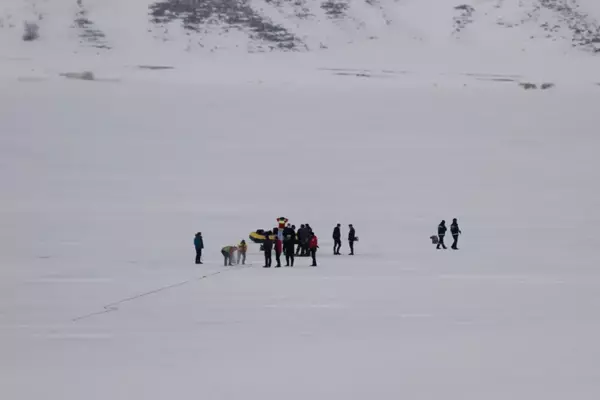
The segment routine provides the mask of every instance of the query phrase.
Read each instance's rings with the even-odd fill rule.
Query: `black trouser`
[[[286,264],[288,266],[294,266],[294,246],[292,243],[291,245],[287,245],[285,248],[285,252]]]
[[[453,243],[451,247],[453,248],[451,249],[457,249],[458,238],[459,236],[458,234],[454,234],[452,235],[453,237]]]
[[[341,240],[339,239],[334,239],[334,255],[339,254],[341,247]]]
[[[310,253],[309,252],[308,240],[305,240],[302,246],[302,250],[301,254],[302,256],[306,256]]]
[[[307,255],[308,251],[308,245],[306,240],[299,242],[296,253],[296,255],[303,256]]]
[[[354,253],[354,240],[349,240],[350,254],[353,255]]]
[[[284,240],[283,245],[283,252],[284,256],[288,256],[286,255],[291,252],[293,254],[295,250],[294,246],[294,242],[289,240]]]
[[[265,258],[265,265],[266,267],[270,267],[272,262],[272,252],[270,251],[266,251],[264,252]]]
[[[444,243],[444,236],[446,235],[438,235],[438,243],[436,248],[439,250],[441,245],[444,249],[448,249],[447,248]]]
[[[316,254],[317,250],[316,248],[312,248],[311,250],[310,248],[310,252],[312,259],[313,263],[312,266],[317,266],[316,259]]]
[[[202,249],[200,248],[196,248],[196,257],[195,262],[196,264],[200,264],[201,262],[202,253]]]

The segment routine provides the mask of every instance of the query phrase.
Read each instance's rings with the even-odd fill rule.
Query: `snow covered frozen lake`
[[[355,77],[321,71],[306,78],[186,82],[183,78],[153,80],[151,75],[171,72],[149,71],[143,78],[86,82],[63,79],[2,79],[0,85],[0,343],[0,397],[9,400],[226,399],[295,400],[317,399],[596,400],[600,394],[600,285],[598,157],[600,88],[590,85],[559,85],[551,90],[525,91],[515,83],[476,80],[466,76],[434,79]],[[297,225],[309,222],[320,239],[319,268],[308,268],[308,259],[299,259],[295,268],[263,269],[258,246],[251,244],[248,267],[222,267],[220,248],[246,238],[256,228],[271,228],[282,214]],[[337,222],[355,225],[359,239],[356,257],[333,257],[331,232]],[[440,220],[461,222],[460,251],[436,251],[429,240]],[[194,265],[193,234],[202,230],[206,242],[205,265]]]

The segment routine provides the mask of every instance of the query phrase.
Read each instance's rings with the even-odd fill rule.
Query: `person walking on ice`
[[[334,241],[334,245],[333,252],[334,255],[340,255],[341,243],[341,232],[340,227],[342,226],[338,223],[336,227],[334,229],[332,237]]]
[[[245,266],[246,259],[247,245],[245,241],[246,240],[242,240],[238,246],[237,260],[237,264],[239,265],[241,259],[241,264]]]
[[[196,255],[195,264],[203,264],[201,260],[202,255],[202,251],[204,247],[203,240],[201,232],[198,232],[195,236],[194,240],[194,244],[196,252]]]
[[[354,242],[358,241],[358,236],[357,238],[355,230],[352,224],[349,224],[349,230],[348,239],[350,250],[349,256],[350,255],[354,255]]]
[[[222,248],[221,252],[224,257],[224,266],[232,266],[233,259],[237,248],[236,246],[226,246]]]
[[[462,234],[462,233],[458,225],[457,220],[458,219],[454,218],[450,228],[453,239],[453,243],[451,247],[454,250],[458,250],[457,246],[458,240],[459,235]]]
[[[440,224],[438,226],[438,243],[436,249],[440,249],[440,245],[441,247],[442,245],[443,249],[447,249],[447,248],[444,243],[444,239],[447,229],[446,225],[445,224],[445,220],[442,220]]]

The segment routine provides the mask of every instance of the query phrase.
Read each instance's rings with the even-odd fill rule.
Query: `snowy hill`
[[[346,76],[388,76],[391,70],[397,79],[407,73],[411,81],[424,79],[434,84],[440,75],[484,74],[540,82],[575,81],[598,82],[597,72],[600,65],[596,54],[600,5],[590,0],[505,0],[452,4],[442,0],[294,1],[229,0],[225,1],[75,0],[71,1],[7,0],[0,7],[0,58],[3,62],[0,74],[20,79],[44,79],[92,70],[98,77],[110,80],[137,79],[162,79],[203,82],[220,80],[258,81],[275,77],[292,81],[312,71],[316,79],[326,71],[337,71]],[[39,27],[39,37],[32,41],[23,41],[25,23]],[[148,69],[164,73],[147,73]]]
[[[507,47],[519,50],[537,46],[549,47],[560,53],[572,47],[595,52],[600,40],[599,24],[600,6],[592,0],[499,0],[469,3],[434,0],[225,0],[134,0],[126,2],[113,0],[62,0],[53,2],[37,0],[5,0],[0,8],[0,27],[3,36],[14,43],[21,40],[23,21],[38,21],[44,46],[65,47],[74,51],[80,46],[104,50],[117,49],[132,51],[144,42],[158,42],[191,52],[237,50],[245,52],[284,51],[311,51],[369,40],[393,38],[401,46],[411,43],[449,45],[469,44],[485,47]]]

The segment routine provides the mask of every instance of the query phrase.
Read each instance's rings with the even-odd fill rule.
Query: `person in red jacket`
[[[315,267],[317,266],[316,259],[316,254],[318,247],[319,249],[318,243],[318,239],[314,232],[310,239],[309,244],[310,253],[312,258],[313,262],[311,266]]]

